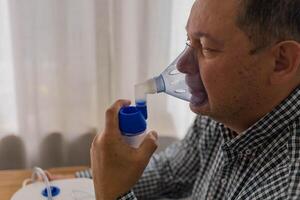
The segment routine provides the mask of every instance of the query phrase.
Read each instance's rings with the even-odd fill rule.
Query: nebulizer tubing
[[[49,200],[53,200],[51,189],[48,177],[47,176],[44,171],[43,169],[42,171],[42,169],[38,167],[34,167],[33,170],[32,176],[31,178],[33,182],[37,180],[38,177],[41,177],[42,178],[44,183],[45,183],[48,196],[47,199]]]

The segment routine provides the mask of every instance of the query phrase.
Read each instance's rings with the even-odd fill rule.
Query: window
[[[14,75],[12,57],[11,37],[9,23],[9,11],[7,3],[8,0],[0,0],[0,60],[0,97],[1,101],[0,108],[0,137],[3,133],[12,132],[17,133],[16,105],[15,88],[14,79]]]

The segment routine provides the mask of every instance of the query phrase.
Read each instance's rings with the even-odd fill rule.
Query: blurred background
[[[8,169],[29,168],[37,165],[44,168],[53,167],[89,164],[89,146],[95,134],[103,128],[104,122],[104,113],[107,107],[120,98],[124,98],[134,100],[134,85],[147,79],[160,74],[167,66],[184,48],[186,39],[185,27],[190,9],[194,0],[15,0],[0,0],[0,135],[0,169]],[[161,147],[184,136],[194,117],[187,103],[163,94],[148,96],[149,128],[157,131],[160,135]]]

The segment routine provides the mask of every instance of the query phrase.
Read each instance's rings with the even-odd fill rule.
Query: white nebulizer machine
[[[23,182],[23,187],[16,192],[12,197],[11,200],[95,200],[94,186],[92,179],[84,178],[79,178],[67,179],[61,180],[49,181],[45,173],[41,168],[35,167],[33,170],[32,178],[28,179]],[[43,181],[36,181],[39,176]],[[34,183],[28,184],[25,184],[30,181]]]
[[[147,121],[147,94],[164,93],[189,102],[195,105],[201,105],[207,101],[207,95],[199,73],[189,75],[182,73],[178,70],[179,65],[191,65],[193,64],[199,69],[198,63],[192,60],[195,55],[193,49],[187,44],[183,52],[159,75],[140,84],[135,85],[135,100],[136,106],[122,107],[119,112],[119,127],[125,141],[134,148],[138,148],[140,144],[144,139],[147,126],[146,119]]]

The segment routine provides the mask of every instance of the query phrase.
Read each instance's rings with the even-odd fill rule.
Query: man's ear
[[[271,77],[270,76],[271,80],[270,80],[272,84],[280,84],[285,83],[292,80],[296,78],[296,76],[299,76],[300,66],[300,43],[299,43],[295,41],[284,41],[277,44],[272,48],[272,52],[275,58],[275,63]]]

